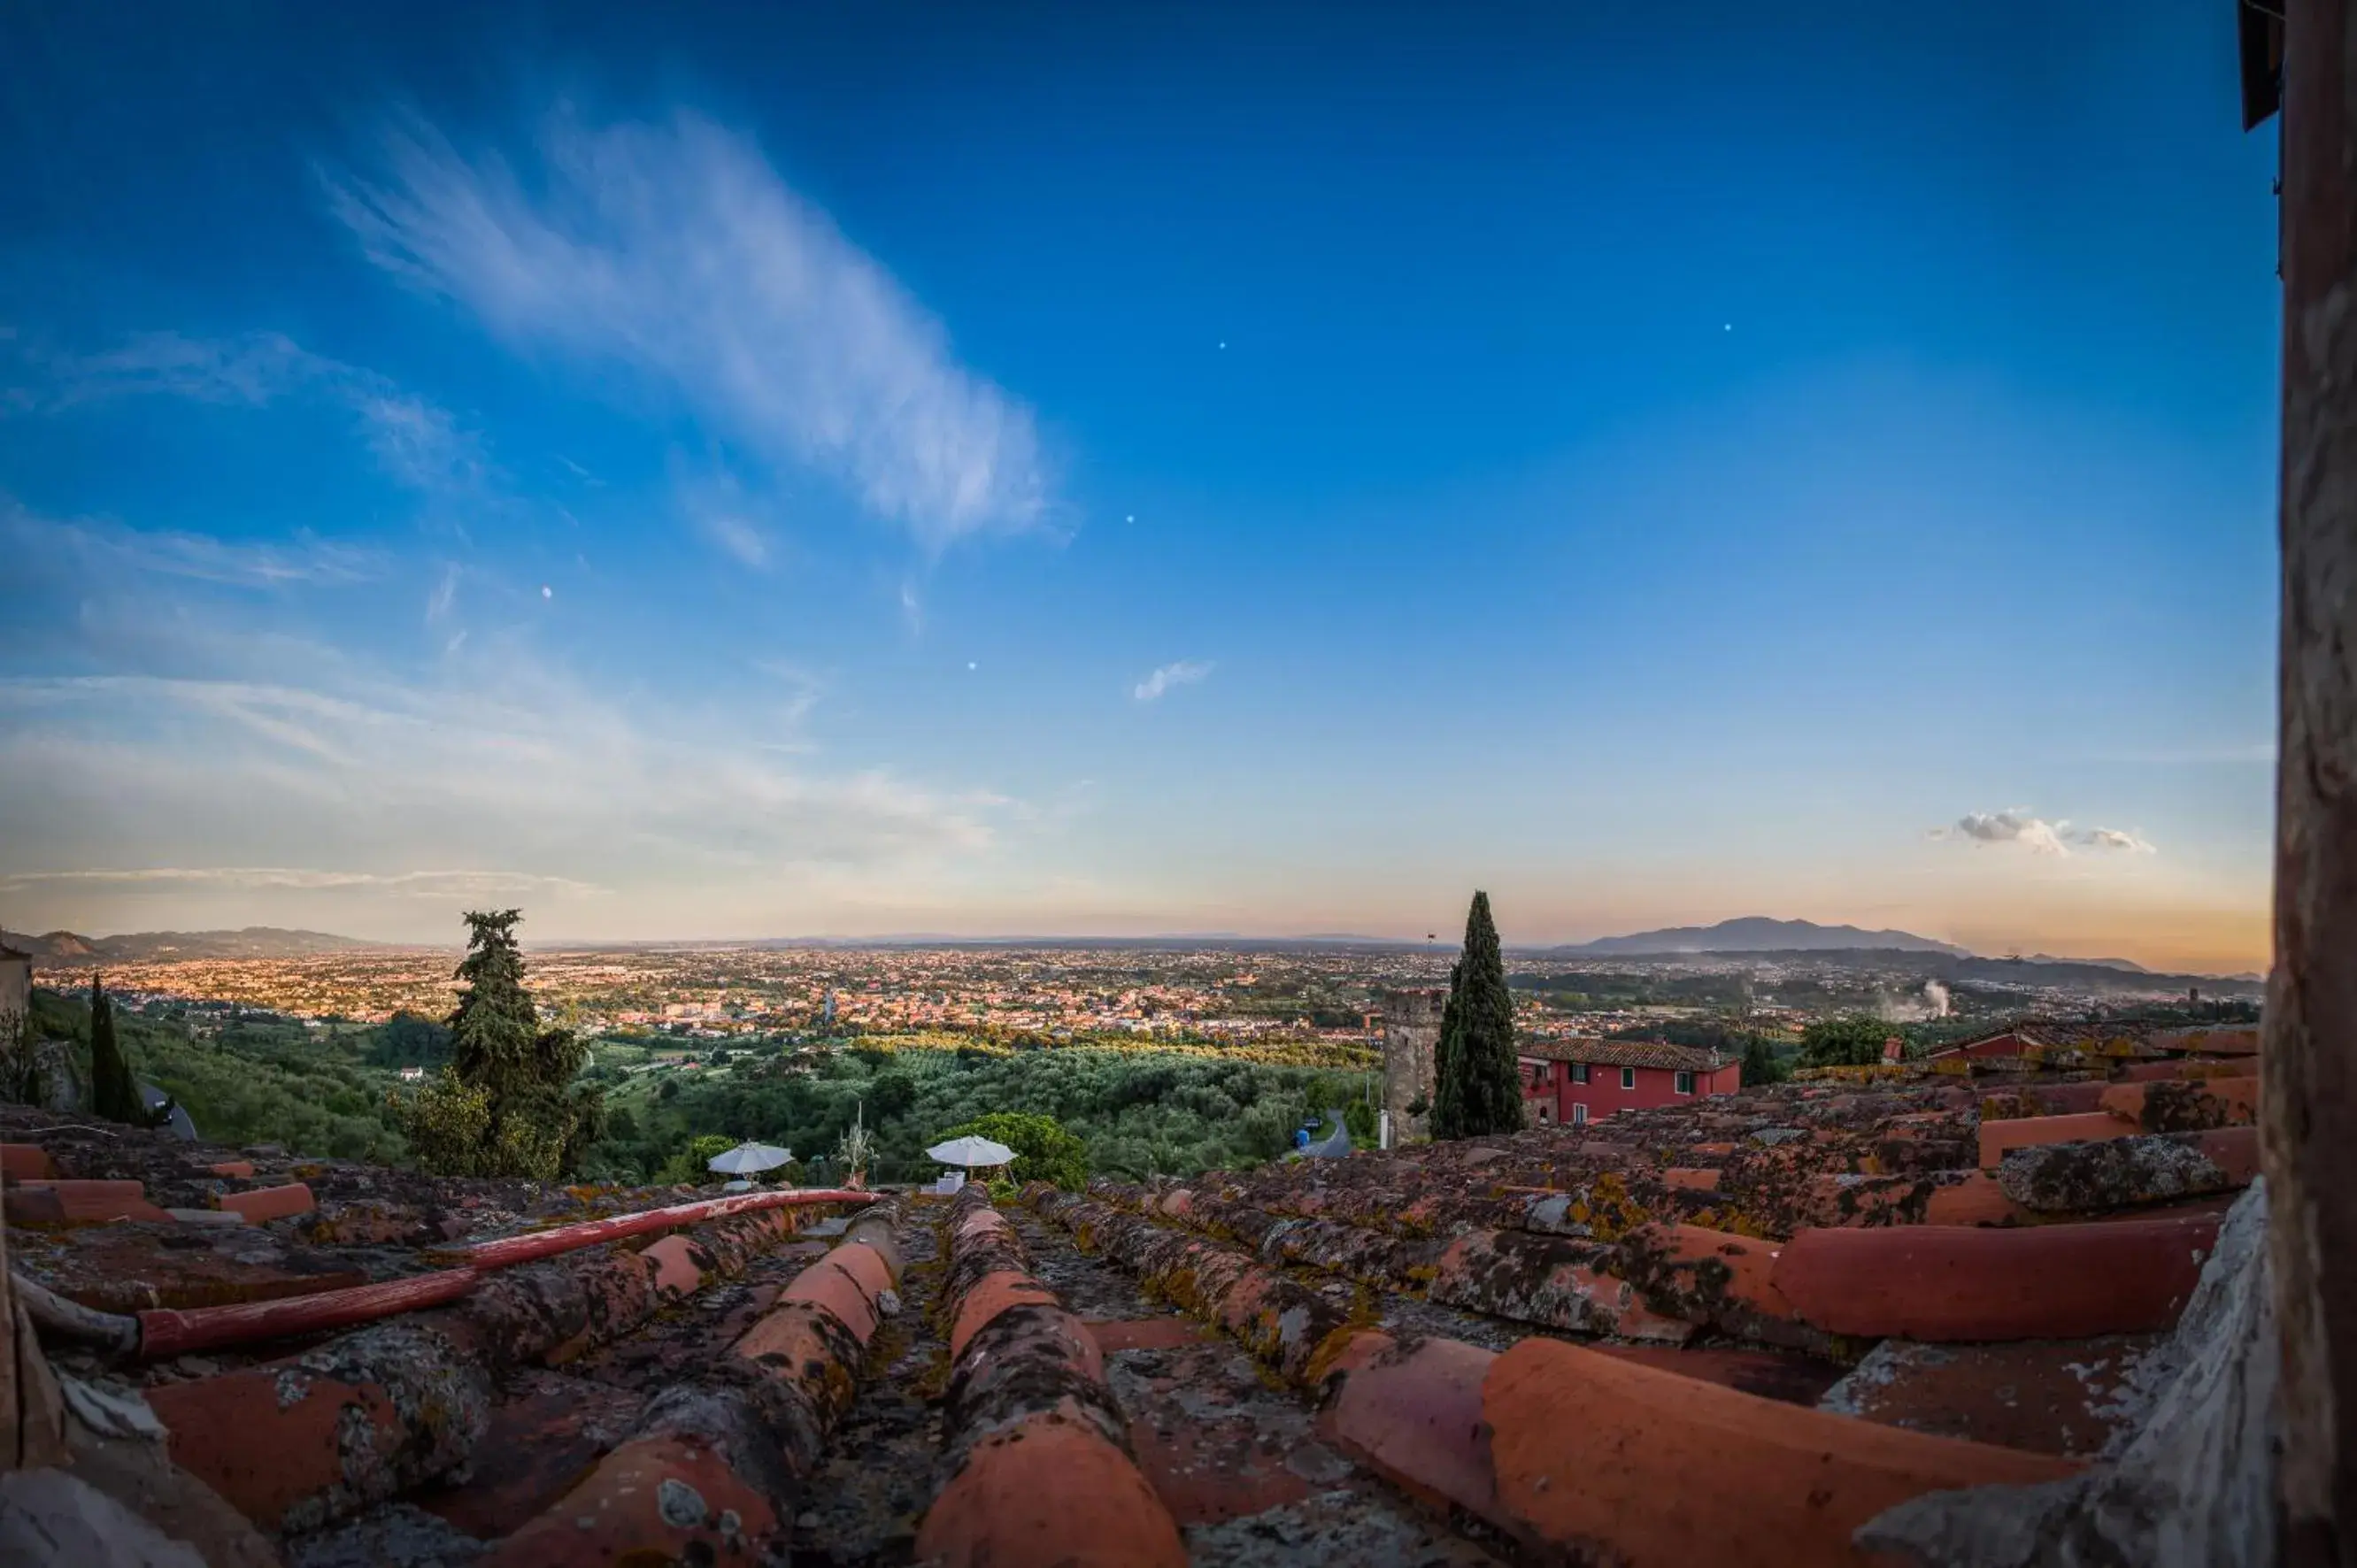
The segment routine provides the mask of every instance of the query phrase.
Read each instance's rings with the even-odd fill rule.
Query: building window
[[[1636,1088],[1636,1069],[1624,1067],[1621,1070],[1621,1090],[1631,1090]]]
[[[1583,1102],[1576,1102],[1573,1107],[1573,1123],[1577,1126],[1584,1126],[1588,1121],[1588,1107]]]
[[[1678,1094],[1691,1095],[1695,1090],[1695,1074],[1689,1070],[1681,1070],[1674,1073],[1674,1090]]]
[[[1537,1105],[1537,1119],[1541,1125],[1552,1124],[1554,1119],[1553,1107],[1543,1101]]]
[[[1589,1066],[1584,1063],[1575,1063],[1570,1066],[1570,1079],[1573,1083],[1584,1085],[1589,1082]]]

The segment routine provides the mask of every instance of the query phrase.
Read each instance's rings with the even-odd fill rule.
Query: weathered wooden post
[[[67,1462],[62,1402],[25,1309],[10,1287],[5,1215],[0,1217],[0,1471],[60,1465]]]
[[[2283,1435],[2278,1480],[2285,1561],[2295,1565],[2357,1563],[2357,43],[2349,0],[2291,0],[2279,33],[2282,70],[2283,433],[2280,520],[2282,586],[2274,966],[2266,1016],[2264,1139],[2269,1188],[2271,1258],[2283,1357],[2279,1401]],[[2266,71],[2271,7],[2244,8],[2245,87]]]

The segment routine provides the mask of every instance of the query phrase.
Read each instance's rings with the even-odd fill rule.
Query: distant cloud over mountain
[[[2070,855],[2073,845],[2095,850],[2146,854],[2156,853],[2154,845],[2132,832],[2098,826],[2075,828],[2066,821],[2042,819],[2019,807],[1998,811],[1968,813],[1951,825],[1932,830],[1931,838],[1967,841],[1979,845],[2011,844],[2034,854],[2059,857]]]

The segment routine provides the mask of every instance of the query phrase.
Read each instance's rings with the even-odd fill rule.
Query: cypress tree
[[[149,1119],[128,1061],[117,1040],[110,997],[103,991],[102,978],[94,974],[91,992],[91,1109],[94,1114],[106,1120],[137,1125],[148,1125]]]
[[[1462,955],[1453,968],[1437,1053],[1437,1090],[1432,1126],[1435,1138],[1463,1138],[1520,1130],[1523,1125],[1521,1079],[1514,1045],[1512,1000],[1504,974],[1501,949],[1486,892],[1476,891],[1469,909]]]

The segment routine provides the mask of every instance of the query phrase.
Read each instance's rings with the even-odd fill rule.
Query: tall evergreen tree
[[[151,1122],[129,1063],[118,1042],[110,998],[104,991],[102,978],[94,973],[91,991],[91,1108],[94,1114],[109,1121],[145,1126]]]
[[[469,950],[453,977],[467,984],[448,1021],[451,1060],[433,1089],[403,1104],[404,1128],[422,1163],[446,1174],[525,1176],[548,1181],[572,1169],[597,1134],[603,1119],[602,1098],[595,1089],[575,1090],[571,1082],[587,1059],[587,1047],[567,1028],[541,1029],[536,1006],[523,984],[524,965],[514,930],[522,912],[512,909],[466,913]]]
[[[1453,967],[1437,1050],[1437,1088],[1431,1126],[1435,1138],[1463,1138],[1519,1130],[1523,1126],[1521,1077],[1515,1051],[1512,1000],[1504,974],[1501,949],[1486,892],[1477,891],[1469,908],[1462,955]]]

